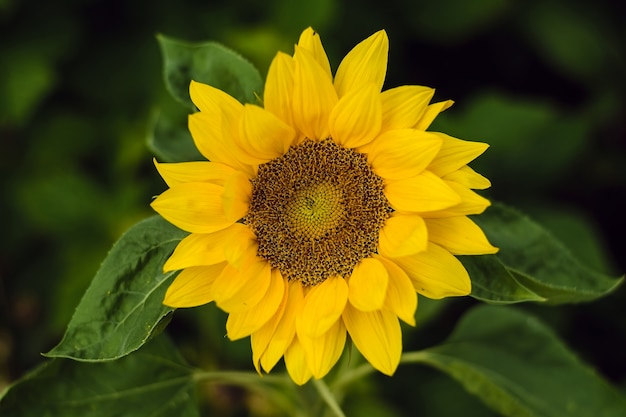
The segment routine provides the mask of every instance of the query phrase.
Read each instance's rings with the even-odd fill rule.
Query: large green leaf
[[[186,234],[158,216],[154,216],[137,224],[127,231],[113,247],[101,266],[78,306],[59,345],[46,354],[51,357],[64,357],[87,361],[95,361],[116,359],[136,350],[158,331],[162,322],[173,309],[163,305],[162,301],[166,290],[175,273],[162,273],[162,266],[177,244]]]
[[[472,291],[471,296],[482,301],[497,304],[509,304],[530,301],[543,302],[547,300],[519,283],[512,272],[494,255],[484,255],[482,256],[464,256],[458,257],[472,278]]]
[[[470,273],[474,289],[471,295],[481,300],[499,303],[507,303],[532,300],[554,304],[587,301],[599,298],[613,291],[623,282],[623,278],[615,279],[587,268],[580,264],[563,245],[540,226],[515,210],[497,203],[483,214],[473,218],[485,232],[491,242],[500,249],[496,255],[461,257],[461,260]]]
[[[186,125],[186,115],[183,123],[179,117],[172,117],[168,114],[160,113],[156,113],[153,117],[153,124],[148,136],[147,141],[148,146],[161,162],[178,162],[199,161],[206,160],[200,153],[195,145]]]
[[[194,108],[189,95],[189,85],[192,80],[211,85],[224,91],[244,103],[257,102],[257,95],[261,95],[263,90],[263,81],[259,73],[251,63],[233,51],[216,42],[188,43],[159,35],[158,39],[164,58],[164,68],[165,82],[169,92],[178,100],[190,108]]]
[[[427,363],[445,372],[462,384],[465,388],[503,416],[548,417],[620,417],[626,415],[626,398],[583,363],[546,327],[536,319],[509,307],[481,306],[472,310],[464,317],[450,337],[441,345],[424,351],[405,354],[403,362]]]
[[[0,400],[0,415],[16,417],[108,417],[115,416],[150,417],[171,416],[194,417],[199,415],[194,397],[195,384],[192,378],[192,370],[188,368],[171,343],[164,336],[155,339],[140,350],[117,361],[102,363],[85,363],[56,358],[44,364],[8,388]]]

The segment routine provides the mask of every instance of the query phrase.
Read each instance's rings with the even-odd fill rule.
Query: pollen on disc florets
[[[349,276],[358,262],[376,252],[379,232],[392,210],[383,192],[383,180],[369,168],[366,156],[351,149],[347,149],[328,139],[319,142],[308,140],[299,145],[291,147],[284,155],[259,166],[257,176],[252,179],[252,198],[245,221],[254,231],[258,241],[258,256],[263,257],[289,279],[300,281],[303,285],[316,285],[331,276]]]

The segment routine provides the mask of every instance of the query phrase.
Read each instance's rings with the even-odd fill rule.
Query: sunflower
[[[402,86],[381,92],[387,68],[388,40],[385,30],[377,32],[354,47],[341,62],[334,76],[318,34],[308,27],[301,35],[293,56],[278,52],[269,68],[262,105],[243,104],[217,88],[191,81],[190,95],[199,112],[189,116],[189,128],[197,148],[209,161],[155,164],[169,188],[154,200],[151,206],[168,221],[191,234],[181,241],[163,267],[165,271],[181,270],[165,294],[164,304],[173,307],[191,307],[213,302],[228,314],[226,332],[231,341],[250,336],[253,363],[258,373],[271,371],[283,356],[288,373],[297,385],[326,375],[343,352],[347,336],[374,368],[389,376],[397,369],[402,350],[400,320],[414,326],[418,294],[434,299],[471,293],[470,277],[455,255],[489,254],[497,251],[468,215],[482,213],[491,203],[471,190],[489,188],[490,182],[466,165],[486,150],[487,144],[460,140],[441,133],[425,131],[437,115],[452,104],[451,100],[429,104],[435,90],[421,86]]]

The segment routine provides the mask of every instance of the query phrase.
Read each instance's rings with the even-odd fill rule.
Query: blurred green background
[[[489,142],[492,148],[472,166],[493,180],[487,196],[519,207],[558,236],[587,266],[618,276],[626,270],[626,253],[623,238],[626,226],[626,7],[611,1],[528,0],[356,1],[323,0],[303,2],[281,0],[191,1],[0,0],[0,217],[4,221],[0,252],[0,389],[44,360],[39,354],[52,348],[60,339],[73,310],[112,243],[133,223],[151,214],[150,198],[166,189],[152,165],[152,155],[146,144],[156,109],[173,106],[163,84],[161,56],[155,35],[159,33],[189,41],[215,40],[241,53],[255,64],[264,76],[277,49],[290,53],[302,29],[310,25],[320,32],[334,70],[351,47],[378,29],[386,29],[390,39],[389,69],[385,88],[411,83],[436,87],[436,99],[455,99],[456,105],[441,116],[433,128],[465,139]],[[523,306],[549,323],[580,356],[626,392],[626,288],[616,293],[595,303],[565,307]],[[408,410],[419,410],[422,415],[494,415],[447,378],[427,368],[402,367],[391,385],[381,375],[359,388],[364,395],[346,405],[349,415],[367,409],[370,416],[413,415]],[[248,342],[231,343],[224,340],[223,316],[213,306],[178,313],[170,329],[193,364],[250,369]],[[477,302],[469,298],[436,305],[424,303],[418,314],[418,330],[406,333],[406,350],[426,347],[442,340],[465,310]],[[221,391],[208,387],[206,409],[232,415],[263,414],[264,404],[238,390]],[[437,320],[429,321],[428,312],[438,310]]]

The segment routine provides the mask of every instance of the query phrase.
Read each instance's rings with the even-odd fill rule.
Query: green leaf
[[[515,277],[495,255],[484,255],[482,256],[460,256],[459,259],[467,270],[472,280],[472,291],[471,296],[482,301],[497,304],[506,304],[530,301],[542,302],[547,300],[520,284]]]
[[[162,304],[165,292],[175,273],[162,273],[162,266],[180,240],[187,234],[176,228],[157,215],[137,224],[127,231],[113,247],[101,266],[90,286],[85,293],[72,318],[61,343],[45,355],[51,357],[64,357],[86,361],[98,361],[116,359],[137,350],[155,333],[160,324],[172,310]]]
[[[249,62],[233,51],[216,42],[189,43],[159,35],[158,39],[164,59],[164,73],[166,86],[168,90],[176,99],[190,108],[194,108],[189,95],[189,85],[191,80],[205,83],[220,89],[244,103],[250,103],[257,102],[257,96],[263,92],[263,81],[257,69]]]
[[[563,242],[567,242],[568,248],[580,262],[594,269],[604,271],[615,271],[619,269],[613,263],[598,223],[584,211],[568,205],[556,205],[552,203],[534,202],[528,206],[524,206],[523,210],[527,215],[550,231],[556,238]]]
[[[483,214],[472,219],[485,231],[491,243],[500,248],[499,252],[494,255],[478,257],[460,257],[470,274],[474,288],[472,295],[479,299],[501,303],[525,301],[533,299],[551,304],[569,303],[594,300],[613,291],[623,282],[623,278],[614,279],[580,265],[576,258],[543,228],[515,210],[496,203]]]
[[[545,326],[536,319],[509,307],[481,306],[470,311],[461,321],[450,337],[441,345],[424,351],[405,354],[403,361],[427,363],[450,375],[490,407],[505,416],[546,417],[618,417],[626,415],[626,398],[583,363]]]
[[[191,136],[184,122],[178,123],[162,113],[158,113],[153,116],[153,125],[147,140],[148,146],[161,162],[176,162],[199,161],[206,160],[200,153],[195,145]]]
[[[193,417],[199,416],[195,400],[195,383],[192,377],[192,370],[188,367],[170,342],[164,336],[153,340],[142,349],[117,361],[102,363],[85,363],[64,359],[54,359],[44,364],[8,388],[0,400],[0,415],[18,417],[102,417],[119,416],[148,417],[170,416]]]

